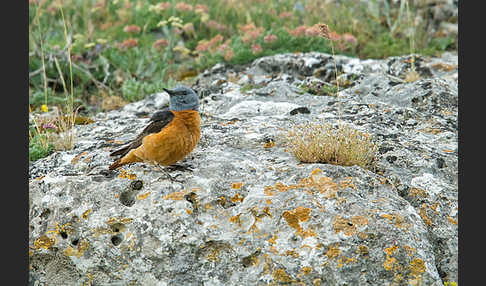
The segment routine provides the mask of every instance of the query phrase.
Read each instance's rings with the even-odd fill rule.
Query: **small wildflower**
[[[157,27],[162,27],[168,24],[168,21],[166,20],[162,20],[164,21],[160,21],[157,25]]]
[[[234,53],[233,49],[229,48],[231,49],[226,50],[224,54],[224,58],[227,62],[228,61],[232,58],[234,57]]]
[[[305,35],[305,33],[308,27],[304,25],[296,27],[294,30],[289,31],[289,35],[290,34],[293,36],[301,36]]]
[[[168,46],[169,43],[167,39],[162,38],[158,40],[153,43],[153,47],[156,49],[157,49]]]
[[[279,14],[279,18],[284,19],[292,17],[293,13],[292,15],[292,12],[282,12]]]
[[[201,21],[202,23],[206,23],[209,19],[209,14],[207,13],[202,13],[201,16]]]
[[[239,28],[242,33],[245,33],[252,30],[256,29],[255,25],[252,23],[249,24],[240,26]]]
[[[43,130],[44,129],[48,129],[46,130],[50,129],[55,130],[58,128],[52,123],[46,123],[42,125]]]
[[[206,5],[202,4],[196,4],[195,7],[195,12],[198,13],[202,14],[203,13],[207,13],[209,9],[208,8]]]
[[[263,31],[263,29],[261,26],[260,28],[250,31],[247,32],[242,38],[242,40],[244,43],[253,42],[258,38]]]
[[[210,41],[204,40],[199,41],[197,46],[195,50],[198,52],[204,52],[209,50],[213,50],[213,48],[217,46],[223,40],[223,36],[219,34],[209,40]]]
[[[352,45],[356,45],[357,44],[357,40],[356,37],[351,34],[347,33],[346,33],[342,35],[343,40],[348,43]]]
[[[102,45],[107,43],[108,41],[106,39],[100,38],[95,41],[99,44],[103,44]]]
[[[226,30],[226,26],[217,22],[213,20],[209,20],[206,25],[210,28],[213,29],[217,30],[221,32],[224,32]]]
[[[272,34],[268,34],[270,35],[265,36],[263,40],[264,40],[264,43],[271,43],[277,40],[277,36]]]
[[[84,45],[86,46],[83,46],[87,49],[94,47],[96,44],[97,43],[91,42]]]
[[[172,22],[171,25],[179,28],[183,28],[183,25],[181,23],[177,22]]]
[[[193,6],[184,2],[179,2],[175,5],[175,9],[182,12],[188,11],[192,11],[193,10]]]
[[[48,112],[48,108],[46,104],[43,104],[41,107],[42,112]]]
[[[139,33],[141,28],[136,25],[128,25],[124,27],[124,32],[129,33]]]
[[[228,47],[229,49],[229,44],[231,40],[229,39],[227,40],[217,48],[217,51],[223,53]]]
[[[122,42],[121,47],[126,48],[130,48],[138,46],[138,40],[136,39],[130,38],[132,39],[128,39]]]
[[[100,30],[104,31],[105,30],[111,27],[112,27],[113,24],[110,22],[105,22],[107,23],[103,23],[100,27]]]
[[[173,48],[174,53],[175,52],[178,52],[185,56],[189,55],[190,54],[190,50],[183,46],[183,45],[179,45]]]
[[[321,35],[320,34],[320,29],[317,23],[315,26],[309,27],[305,30],[305,35],[308,37],[312,37]]]
[[[202,40],[198,42],[198,44],[195,49],[198,52],[203,52],[208,51],[210,46],[208,41],[206,40]]]
[[[333,31],[331,33],[330,31],[329,38],[330,40],[335,41],[340,41],[342,37],[341,36],[341,35]]]
[[[160,13],[170,8],[171,7],[171,3],[169,2],[162,2],[156,5],[150,5],[149,7],[149,11],[151,12],[155,12]]]
[[[209,43],[213,47],[219,43],[224,39],[222,35],[218,34],[216,36],[211,39]]]
[[[168,22],[173,23],[178,23],[182,24],[183,22],[183,20],[178,17],[171,16],[170,18],[169,16]]]
[[[190,34],[196,35],[195,34],[195,29],[193,23],[185,23],[187,24],[183,25],[182,29],[183,29],[185,33]]]
[[[256,54],[262,52],[262,48],[261,45],[257,44],[253,44],[251,48],[253,53]]]

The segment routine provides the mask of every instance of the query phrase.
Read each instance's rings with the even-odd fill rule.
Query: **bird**
[[[172,89],[162,89],[169,94],[169,108],[155,112],[150,119],[148,124],[135,139],[127,143],[125,147],[110,153],[110,157],[117,156],[121,156],[108,167],[109,170],[114,170],[124,165],[139,162],[143,162],[154,163],[157,167],[164,166],[170,166],[183,159],[194,150],[200,139],[200,125],[199,100],[196,91],[186,86],[179,85]]]

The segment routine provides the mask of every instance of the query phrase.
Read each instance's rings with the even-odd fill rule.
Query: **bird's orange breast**
[[[198,111],[189,110],[184,111],[172,111],[175,115],[172,121],[159,132],[154,134],[147,135],[143,140],[141,146],[134,150],[134,155],[144,161],[155,162],[162,165],[171,165],[181,160],[191,152],[195,148],[199,141],[200,137],[200,117]]]

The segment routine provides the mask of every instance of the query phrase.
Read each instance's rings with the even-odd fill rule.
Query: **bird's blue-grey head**
[[[199,100],[196,92],[192,89],[186,86],[178,85],[173,89],[169,90],[164,88],[164,90],[169,94],[170,98],[170,110],[178,111],[187,110],[194,110],[198,111],[199,104]]]

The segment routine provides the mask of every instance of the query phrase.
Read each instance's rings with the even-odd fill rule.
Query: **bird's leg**
[[[173,164],[175,165],[171,165],[167,168],[173,169],[171,170],[188,171],[193,172],[192,166],[188,164],[186,165],[179,165]]]
[[[176,179],[176,178],[182,174],[175,175],[174,177],[171,176],[167,170],[159,165],[160,164],[155,163],[155,166],[160,170],[168,177],[171,182],[177,182],[182,183],[184,182]]]

